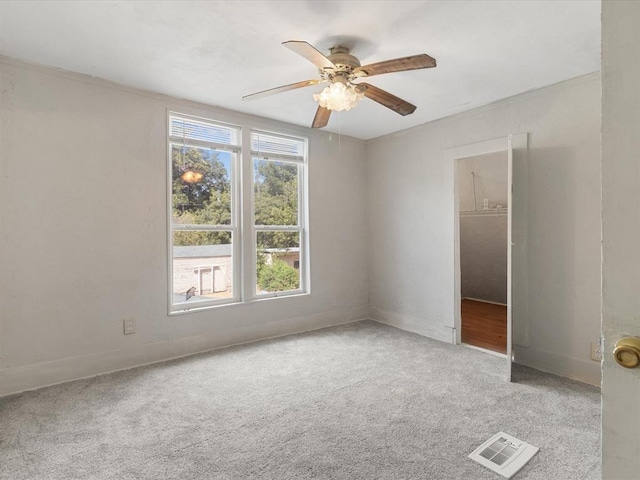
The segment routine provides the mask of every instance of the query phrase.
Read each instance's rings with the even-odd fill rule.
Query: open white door
[[[515,358],[514,345],[528,346],[529,338],[528,305],[528,266],[527,253],[528,209],[528,149],[528,138],[526,133],[522,133],[508,136],[508,206],[507,283],[507,381],[511,381],[511,368]]]
[[[638,212],[640,185],[640,163],[638,159],[640,148],[639,126],[640,122],[640,71],[637,60],[640,56],[640,43],[637,36],[640,31],[640,2],[602,2],[603,93],[602,136],[602,313],[602,330],[604,338],[602,396],[602,479],[630,480],[640,478],[640,367],[628,368],[618,365],[612,353],[623,337],[640,337],[640,224]],[[621,354],[621,360],[629,367],[633,367],[638,358],[632,348]]]
[[[513,267],[512,255],[513,239],[512,228],[513,230],[513,137],[511,134],[508,138],[507,185],[508,189],[507,198],[507,204],[508,208],[507,217],[507,355],[507,367],[506,378],[509,383],[512,379],[513,345],[513,312],[512,305],[513,297],[512,293]]]
[[[511,365],[516,358],[515,345],[529,347],[529,265],[527,253],[528,210],[528,146],[526,133],[519,133],[515,135],[509,135],[507,152],[508,156],[508,181],[509,189],[508,196],[509,208],[508,212],[507,266],[507,380],[511,382]]]

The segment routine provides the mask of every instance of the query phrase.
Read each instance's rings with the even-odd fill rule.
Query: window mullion
[[[255,225],[253,228],[257,231],[301,231],[303,227],[296,225]]]
[[[254,276],[252,272],[256,269],[255,243],[256,237],[253,227],[254,222],[253,207],[254,202],[253,185],[253,161],[250,148],[244,148],[240,159],[241,181],[241,190],[242,194],[241,205],[241,225],[242,237],[241,252],[242,272],[241,278],[242,286],[242,298],[246,300],[254,297],[256,289]],[[241,144],[245,146],[251,145],[251,132],[247,129],[242,130]]]
[[[266,154],[262,152],[251,150],[252,157],[263,160],[276,161],[284,163],[299,164],[303,163],[304,157],[300,156],[296,156],[281,154],[271,154],[273,153]]]
[[[173,223],[173,231],[232,231],[237,230],[235,226],[231,224],[227,225],[219,225],[197,224],[179,224]]]
[[[190,147],[203,148],[228,152],[233,153],[240,153],[240,147],[225,145],[227,144],[222,144],[192,139],[183,139],[179,137],[170,137],[169,141],[173,145],[184,147]]]

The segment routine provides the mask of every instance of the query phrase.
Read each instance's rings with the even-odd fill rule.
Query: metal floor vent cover
[[[499,432],[471,453],[468,457],[486,467],[492,470],[506,478],[510,478],[520,470],[540,449],[515,438],[503,432]]]

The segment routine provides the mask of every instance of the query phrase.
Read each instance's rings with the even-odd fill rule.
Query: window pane
[[[175,231],[173,237],[173,304],[186,304],[195,302],[199,300],[224,299],[233,298],[233,278],[232,239],[230,231]]]
[[[256,274],[257,294],[261,294],[285,291],[296,290],[300,288],[300,272],[299,268],[300,252],[300,232],[282,231],[258,231],[257,236],[257,269]]]
[[[254,212],[256,225],[298,225],[298,165],[259,159],[254,159]]]
[[[232,153],[210,149],[172,144],[171,148],[172,156],[172,210],[174,223],[185,224],[231,225],[231,171]]]

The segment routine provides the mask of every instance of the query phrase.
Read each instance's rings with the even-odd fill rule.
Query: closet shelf
[[[508,208],[502,208],[498,209],[495,208],[487,210],[476,210],[460,211],[459,213],[460,217],[473,216],[494,216],[499,215],[497,216],[507,215],[508,211]]]

